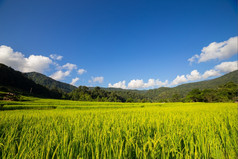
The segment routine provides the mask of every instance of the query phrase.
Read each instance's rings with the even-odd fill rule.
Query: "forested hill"
[[[25,73],[25,74],[28,78],[32,80],[36,83],[44,86],[51,90],[62,90],[64,92],[68,93],[72,91],[78,87],[76,87],[74,86],[69,84],[57,81],[51,78],[40,73],[35,72],[31,72],[29,73]]]
[[[238,70],[237,70],[230,73],[224,75],[220,77],[214,79],[203,81],[191,83],[183,84],[176,87],[168,88],[170,87],[162,87],[157,89],[145,90],[127,90],[116,88],[100,88],[106,91],[113,92],[119,92],[117,93],[121,95],[119,96],[127,96],[123,94],[133,93],[134,95],[137,94],[140,96],[143,96],[147,98],[154,99],[154,98],[159,99],[169,98],[173,96],[174,94],[178,94],[183,97],[187,95],[187,93],[191,91],[192,90],[197,88],[202,90],[211,88],[212,89],[218,88],[218,86],[223,85],[229,82],[233,82],[238,84]],[[36,83],[44,86],[52,90],[57,89],[67,93],[71,92],[77,88],[77,87],[73,86],[69,84],[57,81],[49,77],[39,73],[35,72],[30,72],[32,73],[25,73],[25,75]],[[89,90],[93,90],[95,88],[93,87],[89,87]]]
[[[210,80],[203,81],[199,82],[183,84],[176,87],[174,88],[179,89],[187,89],[187,88],[191,89],[198,88],[202,89],[213,88],[218,87],[216,86],[220,85],[230,82],[238,83],[238,70],[231,72],[220,77]]]
[[[83,86],[77,87],[61,82],[55,80],[42,74],[34,72],[28,73],[23,73],[16,71],[9,67],[3,64],[0,64],[0,90],[6,87],[9,91],[29,93],[31,92],[34,95],[42,96],[50,98],[60,98],[77,100],[104,101],[140,102],[142,101],[146,102],[171,101],[186,101],[188,95],[195,89],[200,89],[194,92],[201,95],[198,96],[203,96],[209,92],[211,94],[206,96],[222,97],[221,96],[222,93],[226,92],[227,100],[222,101],[237,100],[234,97],[237,91],[238,83],[238,70],[235,71],[214,79],[199,82],[183,84],[173,88],[163,87],[157,89],[145,90],[132,90],[115,88],[111,88],[87,87]],[[228,97],[230,93],[233,93],[232,97]],[[214,98],[214,99],[210,101],[220,101]]]
[[[174,94],[178,94],[178,95],[183,97],[187,95],[187,93],[193,90],[194,89],[202,89],[200,90],[207,89],[215,89],[222,85],[223,85],[229,82],[233,82],[237,84],[238,84],[238,70],[231,72],[220,77],[214,79],[203,81],[191,83],[184,84],[171,88],[163,87],[156,89],[148,90],[145,95],[148,97],[152,98],[163,99],[172,97]]]
[[[13,69],[12,68],[0,63],[0,90],[5,91],[14,92],[16,93],[17,92],[21,94],[31,95],[43,97],[52,98],[60,98],[61,96],[62,95],[57,92],[54,92],[49,90],[45,87],[41,85],[37,84],[33,81],[29,79],[22,73]]]

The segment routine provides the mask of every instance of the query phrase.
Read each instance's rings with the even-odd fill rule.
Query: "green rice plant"
[[[167,103],[163,104],[159,103],[133,103],[129,104],[117,103],[87,102],[70,102],[58,100],[40,99],[34,99],[34,101],[25,102],[23,106],[36,107],[44,107],[57,106],[57,109],[44,109],[40,110],[34,109],[10,110],[0,111],[0,158],[94,158],[113,158],[196,158],[237,158],[238,154],[238,118],[237,105],[233,103]],[[18,107],[22,106],[20,102],[16,106],[15,102],[14,105],[7,105]],[[67,107],[72,107],[75,109],[67,109]],[[82,108],[91,108],[89,109],[80,109]]]

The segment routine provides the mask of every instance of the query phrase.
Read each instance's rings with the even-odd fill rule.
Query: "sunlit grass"
[[[237,105],[233,103],[145,103],[114,103],[92,102],[81,102],[58,100],[40,99],[36,98],[25,102],[12,102],[4,103],[7,107],[16,106],[14,107],[27,106],[32,107],[37,106],[46,107],[53,106],[57,106],[57,109],[41,110],[28,110],[0,111],[0,158],[236,158],[238,155],[238,118]],[[85,107],[90,109],[75,109]],[[65,109],[72,106],[74,109]]]

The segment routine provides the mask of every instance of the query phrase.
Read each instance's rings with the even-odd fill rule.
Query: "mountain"
[[[13,69],[12,68],[0,63],[0,90],[2,90],[12,92],[17,92],[22,94],[38,96],[42,97],[53,98],[60,98],[61,96],[59,93],[51,91],[45,87],[41,85],[37,84],[33,81],[29,79],[22,73]]]
[[[47,88],[51,90],[57,89],[57,90],[59,89],[63,91],[63,92],[67,92],[67,93],[71,92],[75,89],[78,88],[74,86],[69,84],[57,81],[51,78],[40,73],[35,72],[31,72],[29,73],[24,73],[28,78],[32,80],[36,83],[46,87]]]
[[[229,82],[233,82],[237,84],[238,84],[238,70],[231,72],[220,77],[214,79],[197,82],[192,83],[188,83],[184,84],[171,88],[162,87],[157,89],[148,90],[145,95],[149,97],[161,99],[168,98],[172,97],[174,94],[178,94],[182,96],[186,96],[188,92],[189,92],[192,90],[197,88],[202,90],[205,89],[214,89]]]
[[[31,72],[29,73],[24,73],[28,78],[32,80],[36,83],[46,87],[47,88],[51,90],[56,89],[60,89],[64,92],[68,93],[73,91],[73,90],[77,88],[77,87],[74,86],[66,83],[55,80],[47,76],[37,72]],[[106,91],[116,91],[123,92],[128,91],[128,90],[127,89],[115,88],[111,88],[99,87],[102,89]],[[139,93],[147,90],[129,90],[130,91]],[[90,91],[91,90],[92,90],[96,87],[88,87]]]
[[[170,87],[162,87],[157,89],[145,90],[131,90],[116,88],[100,88],[106,91],[113,92],[122,97],[127,98],[125,97],[129,95],[127,94],[133,94],[130,96],[134,97],[136,96],[140,98],[145,98],[155,100],[170,98],[175,94],[177,94],[182,97],[186,96],[188,92],[189,92],[194,89],[198,88],[199,89],[212,89],[217,88],[221,85],[223,85],[229,82],[233,82],[238,84],[238,70],[235,71],[231,72],[220,77],[214,79],[203,81],[191,83],[183,84],[176,87],[168,88]],[[26,76],[31,79],[36,83],[44,86],[52,90],[55,89],[60,89],[65,92],[69,93],[78,88],[69,84],[57,81],[51,78],[39,73],[35,72],[30,72],[32,73],[25,73]],[[89,87],[89,90],[92,90],[96,87]]]
[[[35,72],[27,73],[23,73],[16,71],[9,67],[3,64],[0,64],[0,90],[4,88],[11,89],[9,90],[24,92],[29,94],[30,92],[36,95],[55,98],[57,95],[58,91],[63,92],[71,92],[75,89],[77,93],[77,87],[73,86],[69,84],[57,81],[51,78],[39,73]],[[237,70],[217,78],[209,80],[191,83],[184,84],[171,88],[166,87],[162,87],[157,89],[145,90],[132,90],[116,88],[100,88],[110,94],[111,93],[126,100],[130,98],[139,100],[145,99],[149,101],[159,101],[162,99],[167,99],[176,96],[179,98],[185,97],[192,90],[197,88],[202,90],[207,89],[216,89],[220,87],[218,86],[224,85],[229,82],[234,82],[232,83],[238,84],[238,70]],[[87,89],[98,91],[98,89],[94,89],[97,87],[90,87]]]
[[[203,89],[208,88],[214,88],[218,86],[218,85],[222,85],[227,83],[230,82],[238,83],[238,70],[231,72],[220,77],[210,80],[203,81],[199,82],[183,84],[176,87],[174,88],[180,89],[184,89],[188,88],[192,89],[197,88]]]

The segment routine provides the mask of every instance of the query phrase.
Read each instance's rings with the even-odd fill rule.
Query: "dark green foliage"
[[[69,97],[68,99],[84,101],[93,101],[112,102],[149,102],[150,100],[146,98],[144,98],[144,96],[137,92],[139,92],[140,91],[132,90],[114,89],[109,89],[97,87],[91,88],[93,87],[79,86],[78,89],[76,89],[70,93],[69,92]]]
[[[88,89],[90,88],[84,86],[80,86],[80,87],[69,94],[69,98],[68,99],[84,101],[104,101],[111,102],[129,102],[127,103],[136,102],[157,102],[157,99],[151,98],[146,97],[146,93],[144,96],[138,93],[132,92],[130,90],[120,91],[107,91],[98,87],[93,88],[95,89]],[[231,102],[237,100],[238,86],[238,85],[233,82],[229,82],[229,83],[220,86],[214,89],[203,89],[203,90],[196,88],[191,91],[184,97],[180,94],[175,92],[172,96],[171,98],[164,98],[159,100],[159,102]]]
[[[130,103],[133,102],[135,101],[131,98],[129,98],[125,101]]]
[[[206,89],[202,90],[198,89],[194,89],[188,93],[184,100],[186,102],[229,102],[237,100],[238,88],[238,84],[236,84],[233,82],[228,82],[227,84],[219,86],[218,88],[214,89]]]
[[[173,93],[172,99],[171,97],[172,102],[177,102],[181,101],[182,96],[180,94],[176,93],[174,95]]]
[[[202,102],[202,91],[201,93],[200,89],[193,89],[192,91],[188,93],[187,98],[191,99],[191,101],[196,102]]]
[[[24,74],[18,71],[16,71],[6,65],[0,64],[0,75],[1,73],[0,80],[0,87],[1,91],[17,92],[22,94],[38,96],[42,97],[55,98],[60,98],[61,96],[61,94],[57,92],[51,91],[44,87],[27,78]]]
[[[172,88],[162,87],[157,89],[147,90],[131,90],[115,88],[108,88],[92,87],[80,86],[77,88],[74,86],[54,80],[46,76],[36,72],[28,73],[23,74],[23,73],[14,70],[0,63],[0,89],[4,92],[20,91],[25,93],[30,94],[51,98],[57,98],[77,100],[84,101],[92,101],[125,102],[227,102],[236,101],[237,99],[238,70],[227,74],[218,78],[210,80],[180,85],[176,87]]]
[[[78,89],[75,90],[70,93],[69,94],[69,98],[73,100],[86,101],[101,101],[106,102],[104,101],[113,102],[123,102],[125,101],[122,97],[118,96],[115,92],[111,92],[104,90],[99,87],[95,87],[94,89],[89,89],[88,87],[84,86],[79,86]]]
[[[206,89],[202,91],[202,98],[204,102],[209,102],[218,101],[219,99],[220,98],[216,95],[216,91],[212,89]]]
[[[233,82],[234,84],[238,84],[238,70],[236,70],[220,77],[215,79],[198,82],[192,83],[183,84],[172,88],[161,87],[161,88],[149,90],[143,94],[145,95],[145,96],[153,99],[153,101],[168,102],[173,102],[174,100],[174,95],[176,94],[180,96],[182,98],[187,96],[189,92],[193,90],[194,89],[198,89],[202,90],[209,89],[218,89],[218,87],[225,84],[229,82]]]

